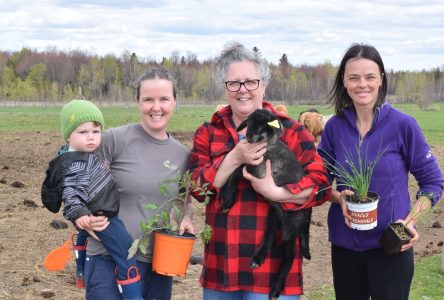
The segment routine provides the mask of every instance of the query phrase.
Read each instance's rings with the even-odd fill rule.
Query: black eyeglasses
[[[233,92],[237,92],[241,89],[242,85],[244,86],[247,91],[252,91],[258,89],[260,80],[259,79],[256,79],[252,80],[247,80],[243,82],[237,81],[227,81],[226,80],[225,85],[228,91]]]

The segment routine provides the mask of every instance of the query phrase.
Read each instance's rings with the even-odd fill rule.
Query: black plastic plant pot
[[[384,250],[388,254],[396,254],[400,252],[402,246],[410,241],[412,237],[412,235],[402,223],[389,223],[389,224],[382,234],[379,241]]]

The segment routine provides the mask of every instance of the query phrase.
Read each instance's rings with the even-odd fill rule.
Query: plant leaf
[[[149,204],[145,204],[144,207],[146,209],[154,210],[158,208],[157,204],[153,203],[147,203]]]
[[[127,258],[128,260],[132,258],[136,253],[139,246],[139,243],[140,239],[135,239],[131,245],[131,246],[128,251],[128,255]]]
[[[148,253],[149,241],[149,237],[146,235],[145,235],[140,239],[139,246],[139,250],[140,250],[142,254],[147,255]]]

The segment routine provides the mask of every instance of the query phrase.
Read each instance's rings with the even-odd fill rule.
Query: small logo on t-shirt
[[[164,166],[172,170],[177,170],[178,168],[177,166],[172,163],[168,160],[167,160],[163,162]]]

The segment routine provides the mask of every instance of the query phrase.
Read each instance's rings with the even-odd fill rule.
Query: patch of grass
[[[434,144],[444,144],[444,131],[441,129],[444,128],[444,111],[427,111],[414,110],[405,112],[414,117],[417,121],[420,127],[427,139],[429,143]]]
[[[25,131],[40,131],[44,132],[51,131],[60,131],[60,116],[61,106],[57,107],[0,107],[0,131],[18,132]],[[199,125],[206,121],[209,121],[214,111],[214,107],[181,107],[174,114],[169,126],[169,131],[195,131]],[[139,113],[137,109],[133,104],[128,106],[110,107],[100,107],[105,119],[105,128],[109,128],[131,123],[135,123],[139,122]]]
[[[58,131],[60,126],[59,114],[62,106],[54,107],[18,107],[0,107],[0,131]],[[414,117],[418,122],[429,143],[433,145],[444,145],[444,110],[444,103],[438,103],[433,106],[433,110],[422,111],[415,105],[410,104],[400,105],[396,105],[395,107]],[[200,106],[188,106],[180,105],[178,110],[175,112],[168,129],[170,131],[195,131],[199,125],[210,120],[216,105]],[[104,107],[100,107],[104,115],[106,124],[106,128],[114,127],[129,123],[134,123],[139,121],[139,116],[137,108],[134,103],[122,106]],[[290,116],[297,119],[300,112],[304,111],[310,108],[316,108],[323,114],[333,114],[333,108],[327,105],[311,106],[303,105],[288,106]]]
[[[333,286],[331,285],[325,285],[317,289],[309,291],[306,291],[304,295],[301,298],[301,300],[335,300],[335,296]]]
[[[50,131],[60,128],[60,123],[59,116],[61,108],[51,107],[0,107],[0,131]]]
[[[426,299],[430,300],[439,299],[443,299],[444,283],[444,273],[440,269],[441,259],[441,255],[436,255],[422,258],[419,262],[415,263],[415,272],[411,288],[410,295],[409,299]]]

